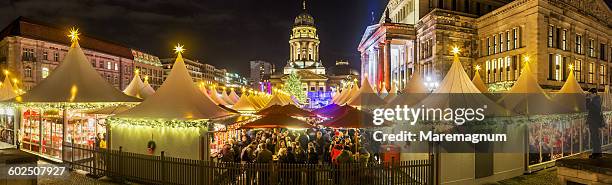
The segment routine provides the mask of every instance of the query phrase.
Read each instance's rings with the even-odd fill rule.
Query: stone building
[[[443,0],[433,1],[391,0],[379,22],[367,28],[358,49],[362,56],[362,74],[370,76],[370,82],[380,89],[382,85],[388,88],[391,83],[397,82],[401,88],[416,68],[420,69],[431,88],[436,88],[436,82],[442,80],[450,66],[452,58],[451,49],[454,45],[461,49],[460,60],[469,74],[474,75],[474,66],[479,65],[484,69],[479,72],[491,91],[503,91],[511,87],[518,75],[526,57],[530,58],[532,67],[537,75],[539,83],[546,89],[559,89],[568,73],[570,63],[574,66],[577,77],[583,88],[597,87],[601,90],[606,89],[612,79],[608,74],[611,48],[610,9],[602,0],[583,1],[561,0],[519,0],[515,1],[499,0],[488,1],[466,0]]]
[[[19,17],[11,23],[0,32],[0,68],[11,71],[11,78],[16,78],[21,82],[16,85],[25,91],[29,90],[49,75],[58,64],[62,61],[70,46],[69,39],[65,38],[69,29],[62,29],[57,26],[23,17]],[[100,39],[84,34],[80,36],[80,43],[88,59],[99,73],[111,84],[115,87],[122,90],[127,86],[132,78],[133,72],[135,67],[141,68],[141,71],[147,71],[152,79],[161,79],[161,65],[156,63],[140,63],[144,61],[136,58],[139,56],[133,54],[133,50],[120,44]],[[152,80],[151,85],[155,87],[160,85],[162,81]]]
[[[184,57],[184,61],[188,71],[194,82],[199,82],[203,81],[203,72],[204,64],[196,60],[189,59]],[[167,76],[170,72],[173,66],[174,62],[176,58],[167,58],[165,59],[161,59],[161,63],[162,63],[164,69],[164,73],[163,78],[165,80]]]

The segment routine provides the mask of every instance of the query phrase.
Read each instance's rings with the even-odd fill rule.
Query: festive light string
[[[182,120],[174,119],[170,120],[158,119],[134,118],[122,118],[110,117],[106,119],[108,123],[112,126],[122,125],[135,126],[140,126],[157,128],[161,127],[178,128],[190,128],[197,127],[201,128],[204,127],[208,127],[208,124],[212,122],[208,119],[188,120]]]

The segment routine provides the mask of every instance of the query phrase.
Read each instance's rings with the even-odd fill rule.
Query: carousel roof
[[[284,114],[270,114],[251,122],[249,122],[238,128],[242,129],[265,128],[316,128],[312,125],[306,122],[292,117]]]
[[[135,72],[132,80],[129,84],[123,91],[127,95],[143,99],[149,96],[154,93],[154,91],[152,92],[145,88],[147,88],[147,87],[140,77],[139,72]]]
[[[210,119],[222,117],[232,114],[221,108],[209,99],[194,85],[191,77],[188,72],[180,52],[179,51],[175,62],[168,76],[156,93],[146,99],[140,104],[131,109],[116,115],[116,117],[125,118],[138,118],[161,119],[176,119],[183,120]]]
[[[4,75],[6,76],[3,83],[1,84],[0,85],[0,101],[11,99],[19,95],[16,93],[14,88],[10,81],[10,79],[8,75]]]
[[[138,102],[140,99],[129,96],[121,92],[111,85],[103,78],[98,73],[87,59],[78,42],[74,40],[63,61],[53,71],[48,77],[44,79],[30,91],[16,98],[20,102]]]

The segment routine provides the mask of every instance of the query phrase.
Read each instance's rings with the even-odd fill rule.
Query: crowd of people
[[[262,163],[274,162],[296,164],[337,164],[355,162],[365,163],[378,159],[377,148],[381,145],[366,138],[364,130],[354,129],[339,130],[331,129],[311,129],[299,130],[277,129],[264,129],[262,130],[251,130],[242,132],[239,138],[230,138],[227,143],[223,146],[220,153],[216,156],[221,162]]]

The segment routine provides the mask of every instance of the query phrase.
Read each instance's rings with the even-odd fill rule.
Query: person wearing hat
[[[592,149],[592,153],[588,158],[595,159],[602,157],[601,148],[600,130],[603,126],[603,118],[601,104],[601,97],[597,94],[597,90],[598,89],[594,88],[589,89],[589,93],[586,98],[586,106],[588,114],[587,115],[587,120],[586,122],[589,128],[590,134],[590,138]]]

